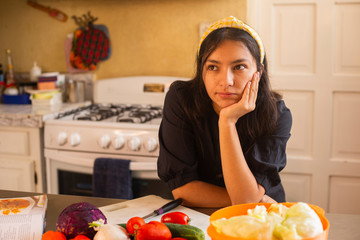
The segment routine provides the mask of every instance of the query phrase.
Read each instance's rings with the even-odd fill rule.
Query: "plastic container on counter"
[[[27,92],[31,94],[30,98],[33,106],[49,106],[53,105],[62,104],[62,94],[60,90],[56,89],[54,90],[28,90]]]
[[[31,94],[24,93],[26,94],[12,95],[2,94],[1,99],[2,97],[2,103],[5,104],[31,104],[30,95]]]

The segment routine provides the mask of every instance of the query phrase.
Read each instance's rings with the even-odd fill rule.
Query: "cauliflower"
[[[221,219],[213,221],[212,223],[215,228],[222,233],[229,236],[236,237],[244,239],[270,239],[267,237],[272,236],[272,231],[269,225],[266,221],[253,216],[245,215],[237,216],[227,219]]]
[[[217,231],[226,235],[243,239],[248,239],[271,240],[275,239],[282,240],[295,240],[312,237],[322,232],[323,231],[323,227],[319,217],[313,209],[306,203],[299,202],[290,207],[289,208],[282,204],[272,204],[267,211],[264,205],[259,205],[254,208],[247,211],[247,215],[243,215],[232,217],[228,219],[219,219],[211,222]]]
[[[323,231],[323,227],[320,219],[316,213],[309,205],[305,203],[300,202],[290,207],[286,212],[284,220],[280,224],[275,227],[274,232],[275,236],[282,240],[287,240],[300,239],[307,238],[315,236]]]

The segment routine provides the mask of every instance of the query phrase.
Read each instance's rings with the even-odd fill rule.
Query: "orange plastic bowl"
[[[259,205],[263,205],[268,209],[271,205],[271,203],[251,203],[245,204],[236,205],[220,209],[213,213],[210,217],[210,222],[218,219],[225,218],[227,219],[231,217],[242,215],[246,215],[248,209],[252,209]],[[309,204],[309,205],[318,215],[322,223],[324,231],[316,236],[315,237],[303,239],[304,240],[328,240],[329,225],[330,226],[328,221],[324,215],[325,213],[323,209],[317,206]],[[238,238],[225,235],[216,231],[215,227],[211,223],[207,230],[208,235],[210,236],[212,240],[242,240],[242,238]],[[295,203],[286,202],[288,203],[281,203],[288,207],[289,207],[295,204]],[[252,240],[258,240],[257,238]]]

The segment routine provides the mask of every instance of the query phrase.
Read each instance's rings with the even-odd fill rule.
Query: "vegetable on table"
[[[313,209],[307,204],[302,202],[298,202],[289,208],[284,215],[284,220],[279,224],[275,226],[274,231],[275,236],[281,239],[297,239],[310,238],[315,236],[323,232],[323,227],[321,221],[319,217]]]
[[[60,232],[50,231],[52,230],[45,232],[42,236],[42,240],[66,240],[66,238],[64,234]]]
[[[150,222],[144,225],[137,230],[135,235],[135,239],[138,240],[171,240],[172,236],[171,232],[168,227],[164,224],[160,222],[156,221],[150,221]]]
[[[129,234],[134,234],[136,230],[137,230],[142,226],[146,224],[144,219],[140,217],[133,217],[131,218],[127,221],[126,228]]]
[[[106,224],[102,226],[101,226],[100,230],[96,233],[93,239],[94,240],[130,240],[130,238],[125,228],[122,227],[118,225],[110,224]]]
[[[205,240],[205,236],[204,232],[200,229],[194,226],[188,225],[179,224],[169,223],[164,223],[169,229],[171,231],[173,239],[174,238],[184,238],[188,240]]]
[[[182,212],[171,212],[164,214],[161,218],[161,222],[164,223],[173,223],[186,225],[189,224],[190,220],[189,216]]]
[[[74,238],[68,240],[91,240],[91,239],[84,235],[78,235]]]
[[[263,205],[257,205],[253,208],[247,210],[247,214],[232,216],[228,218],[224,217],[211,221],[211,226],[219,233],[233,238],[248,239],[257,239],[261,236],[268,236],[268,238],[281,239],[307,239],[315,237],[324,231],[320,217],[307,203],[297,202],[288,207],[280,203],[274,203],[267,208]]]
[[[89,223],[91,223],[94,221],[98,221],[102,219],[106,225],[106,218],[104,214],[95,206],[89,203],[85,202],[75,203],[70,205],[63,210],[60,214],[57,221],[56,226],[56,230],[63,233],[68,239],[74,238],[78,235],[84,235],[91,239],[93,238],[96,232],[93,228],[89,227]]]
[[[194,226],[188,225],[179,224],[169,223],[164,223],[165,226],[167,226],[171,233],[173,238],[172,239],[180,238],[179,240],[182,238],[188,240],[205,240],[205,233],[200,229]],[[121,223],[120,226],[126,227],[126,225],[125,223]],[[135,240],[137,240],[136,237]]]

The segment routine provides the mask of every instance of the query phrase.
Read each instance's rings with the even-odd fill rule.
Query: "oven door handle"
[[[91,154],[85,154],[87,155],[75,153],[70,152],[58,151],[50,149],[45,149],[44,154],[45,152],[45,158],[47,162],[47,168],[48,166],[49,168],[51,159],[57,161],[65,163],[74,164],[79,166],[88,167],[92,167],[94,163],[95,159],[93,155]],[[130,170],[135,171],[156,171],[157,169],[157,163],[155,160],[151,162],[146,160],[144,161],[141,159],[129,159],[131,160],[130,165]]]
[[[157,163],[155,162],[145,162],[131,161],[130,164],[130,170],[133,171],[152,171],[157,170]]]

